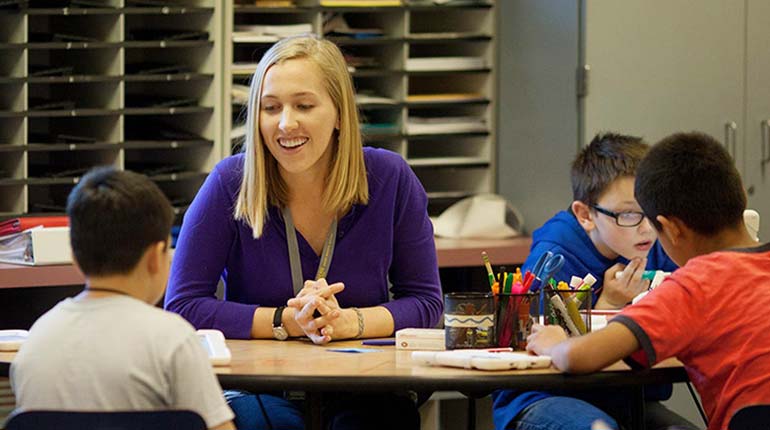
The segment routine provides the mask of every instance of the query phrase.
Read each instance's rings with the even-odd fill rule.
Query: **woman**
[[[320,344],[339,339],[389,336],[402,327],[434,327],[443,312],[432,228],[427,215],[427,197],[419,181],[401,157],[388,151],[362,147],[353,87],[343,56],[334,44],[309,35],[281,40],[265,53],[253,77],[248,105],[247,133],[244,152],[222,160],[207,178],[186,215],[174,257],[165,307],[182,315],[196,327],[220,329],[227,338],[277,338],[305,336]],[[225,284],[225,301],[216,300],[214,291],[221,276]]]

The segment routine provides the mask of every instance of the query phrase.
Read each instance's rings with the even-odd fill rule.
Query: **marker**
[[[482,258],[486,268],[488,275],[490,286],[491,287],[493,287],[495,283],[495,276],[493,271],[492,270],[490,262],[487,254],[484,250],[482,253]]]
[[[395,339],[368,339],[362,341],[362,345],[377,346],[388,346],[395,345]]]
[[[512,293],[512,289],[513,281],[515,276],[510,274],[507,275],[505,281],[503,288],[503,292],[506,294],[510,294]]]
[[[578,289],[579,293],[575,294],[574,300],[577,300],[576,305],[579,307],[586,298],[591,293],[591,289],[597,280],[593,275],[589,273],[583,278],[583,282]]]
[[[655,277],[655,276],[658,271],[654,270],[645,270],[642,275],[642,279],[644,280],[648,280],[652,281]],[[622,276],[623,271],[620,271],[615,273],[615,278],[618,279]]]
[[[494,353],[507,352],[512,352],[513,350],[513,348],[509,347],[502,347],[498,348],[493,348],[483,349],[483,351]]]
[[[513,283],[511,290],[511,294],[522,294],[526,293],[526,288],[522,283],[517,281],[518,282]]]

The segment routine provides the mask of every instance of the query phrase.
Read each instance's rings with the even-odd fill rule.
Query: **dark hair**
[[[665,138],[651,148],[648,154],[639,165],[635,185],[635,197],[648,218],[659,231],[662,225],[655,219],[659,215],[676,217],[694,231],[704,235],[712,235],[727,228],[738,225],[742,220],[743,212],[746,207],[746,197],[739,174],[730,155],[718,141],[703,133],[693,132],[674,134]]]
[[[110,167],[99,167],[92,170],[81,178],[68,197],[66,210],[70,220],[70,241],[75,259],[85,275],[103,276],[128,273],[134,268],[147,248],[154,243],[167,240],[174,217],[173,210],[168,200],[156,184],[145,176],[128,171],[120,171]]]
[[[581,201],[588,205],[595,204],[600,196],[613,181],[622,176],[634,176],[639,162],[650,147],[639,137],[631,136],[614,133],[600,133],[595,136],[587,147],[583,149],[572,163],[571,172],[571,178],[573,193],[573,200]]]

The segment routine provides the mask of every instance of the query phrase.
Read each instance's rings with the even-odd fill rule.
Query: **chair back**
[[[770,404],[760,404],[747,406],[740,409],[732,416],[728,425],[728,430],[763,430],[770,429]]]
[[[27,411],[11,415],[6,424],[5,430],[41,430],[46,429],[69,430],[207,430],[206,424],[201,416],[194,412],[182,410],[138,411],[116,411],[106,412],[84,411]]]

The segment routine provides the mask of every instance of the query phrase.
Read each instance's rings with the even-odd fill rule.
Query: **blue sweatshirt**
[[[571,275],[583,277],[590,272],[597,280],[593,287],[594,292],[603,286],[604,272],[616,263],[628,264],[628,260],[622,257],[615,259],[608,259],[599,252],[571,211],[561,211],[549,220],[541,227],[533,232],[533,240],[528,258],[522,266],[522,271],[531,270],[541,255],[547,251],[564,255],[564,266],[553,278],[569,282]],[[496,429],[508,428],[508,426],[524,408],[537,401],[552,396],[544,392],[522,392],[510,390],[499,390],[493,393],[493,417]],[[673,272],[678,267],[666,254],[657,240],[649,252],[646,269]],[[672,391],[669,384],[662,392],[655,389],[654,398],[669,398]],[[599,296],[594,294],[594,304]]]

